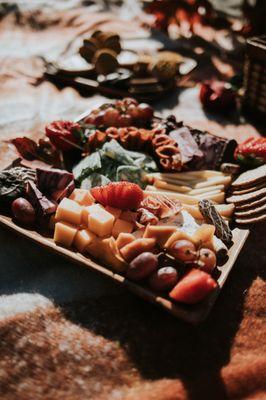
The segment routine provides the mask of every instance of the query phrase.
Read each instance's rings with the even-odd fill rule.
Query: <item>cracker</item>
[[[249,203],[256,199],[266,196],[266,187],[262,188],[253,192],[251,192],[244,194],[238,195],[234,195],[227,198],[227,202],[230,203],[240,204],[245,203]]]
[[[266,213],[264,213],[255,217],[242,219],[240,218],[235,219],[235,222],[238,224],[245,225],[249,224],[253,224],[261,222],[266,221]]]
[[[232,188],[238,188],[243,189],[251,186],[257,183],[262,183],[260,182],[266,181],[266,165],[263,165],[259,167],[252,170],[250,170],[241,174],[232,184]]]
[[[248,209],[246,210],[236,210],[234,214],[236,218],[237,217],[244,218],[252,217],[257,214],[261,213],[264,210],[266,214],[266,203],[263,204],[257,207]]]
[[[266,187],[266,182],[262,182],[262,183],[243,189],[232,190],[232,195],[239,195],[252,192],[253,191],[255,191],[264,187]]]
[[[251,202],[244,204],[237,205],[235,208],[237,210],[247,210],[254,209],[254,208],[264,204],[266,204],[266,198],[265,196],[263,197],[252,202]]]

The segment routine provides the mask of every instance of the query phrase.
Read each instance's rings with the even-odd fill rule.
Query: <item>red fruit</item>
[[[214,81],[207,81],[201,84],[199,96],[200,100],[204,107],[212,111],[219,112],[224,113],[222,112],[233,110],[236,106],[236,97],[235,93],[232,89],[230,84],[226,82]]]
[[[132,125],[132,119],[130,115],[128,114],[121,114],[117,119],[117,125],[120,127],[127,127]]]
[[[151,119],[153,116],[153,110],[149,105],[145,103],[142,103],[138,105],[139,117],[140,118],[146,121],[147,120]]]
[[[217,284],[213,278],[207,273],[197,269],[193,269],[185,275],[177,284],[168,295],[175,301],[182,302],[188,304],[193,304],[198,302],[202,300],[217,287]]]
[[[111,206],[123,210],[134,209],[138,208],[140,204],[143,199],[143,192],[141,188],[137,184],[124,181],[119,182],[112,182],[105,186],[91,188],[91,193],[96,200],[101,204],[105,206]]]
[[[74,132],[81,129],[80,124],[69,121],[54,121],[45,127],[46,134],[49,138],[51,142],[55,145],[55,147],[61,150],[66,151],[75,147],[72,145],[78,143],[78,134],[76,137]]]
[[[114,126],[118,126],[118,119],[120,115],[119,111],[112,107],[110,107],[105,110],[103,119],[104,125],[109,127]]]
[[[266,138],[261,137],[257,138],[252,137],[237,146],[234,156],[236,160],[246,165],[251,167],[253,166],[257,166],[266,162]]]

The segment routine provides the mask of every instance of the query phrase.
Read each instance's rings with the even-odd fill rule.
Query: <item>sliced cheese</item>
[[[222,183],[221,185],[214,185],[202,188],[194,189],[193,189],[187,194],[192,195],[197,195],[216,190],[220,190],[223,191],[225,187]]]
[[[74,245],[80,253],[82,253],[86,250],[87,246],[95,240],[96,236],[95,234],[94,234],[90,231],[86,229],[81,229],[83,230],[78,231],[75,237],[74,244]]]
[[[122,248],[123,247],[131,242],[135,240],[135,236],[129,233],[120,233],[117,238],[116,243],[118,249]]]
[[[83,206],[88,206],[94,203],[95,201],[95,200],[88,190],[84,189],[74,189],[74,190],[68,198],[74,201]]]
[[[103,208],[104,207],[98,204],[94,204],[86,207],[83,207],[82,214],[82,222],[85,227],[88,227],[89,215],[92,212],[96,212]]]
[[[191,189],[190,187],[182,185],[178,185],[165,182],[167,181],[159,180],[155,179],[154,186],[158,188],[174,191],[181,193],[188,193]]]
[[[148,195],[152,195],[152,194],[156,195],[161,194],[165,195],[172,199],[176,199],[181,201],[182,203],[191,204],[197,204],[198,202],[198,201],[197,197],[193,196],[183,195],[185,194],[180,194],[175,192],[165,191],[159,191],[153,190],[155,191],[150,190],[146,191],[145,189],[144,193]]]
[[[112,230],[112,236],[114,236],[114,238],[117,238],[119,234],[123,232],[126,233],[131,233],[133,230],[134,224],[131,222],[126,221],[121,219],[116,219]]]
[[[220,203],[224,203],[225,199],[225,193],[223,192],[210,192],[210,193],[202,195],[196,196],[198,197],[194,196],[199,200],[205,199],[212,200],[213,202]]]
[[[107,236],[111,235],[115,219],[115,218],[112,214],[108,212],[103,208],[97,205],[94,205],[87,207],[88,213],[88,227],[92,232],[101,237]]]
[[[82,213],[82,208],[79,204],[72,200],[68,198],[64,198],[60,203],[57,209],[55,217],[57,221],[63,221],[68,222],[75,225],[79,225],[81,223]]]
[[[78,231],[76,227],[68,223],[64,222],[57,222],[55,225],[54,237],[54,241],[59,244],[61,244],[67,247],[71,246]]]
[[[160,247],[164,247],[165,244],[171,235],[177,230],[176,226],[158,225],[147,225],[147,226],[144,233],[143,238],[154,238]]]
[[[220,184],[227,185],[231,183],[231,176],[225,176],[221,175],[223,176],[215,176],[208,179],[202,182],[200,182],[194,185],[194,189],[199,188],[207,187],[212,185],[216,185]]]

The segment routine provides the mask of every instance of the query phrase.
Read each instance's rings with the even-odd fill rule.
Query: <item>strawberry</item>
[[[143,199],[143,192],[141,188],[137,184],[125,181],[118,182],[112,182],[105,186],[91,188],[91,193],[96,200],[101,204],[105,206],[109,206],[117,208],[124,210],[134,209],[138,208],[140,204]]]
[[[234,156],[236,160],[243,164],[244,164],[248,167],[255,167],[262,164],[266,162],[266,138],[261,137],[257,138],[251,137],[242,143],[236,148]]]
[[[217,283],[214,280],[209,274],[198,269],[192,269],[182,278],[172,290],[169,294],[170,298],[176,301],[182,302],[188,304],[193,304],[198,302],[202,300],[211,292],[217,287]]]

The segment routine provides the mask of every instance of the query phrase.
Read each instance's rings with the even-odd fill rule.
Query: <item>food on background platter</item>
[[[214,80],[210,81],[206,81],[201,84],[200,89],[199,98],[204,108],[208,109],[207,110],[223,114],[231,112],[235,110],[236,106],[236,94],[232,87],[230,83],[219,81]]]
[[[235,151],[234,155],[236,160],[242,164],[248,167],[252,168],[266,163],[266,138],[261,137],[257,138],[251,137],[242,143],[238,145]]]
[[[104,263],[115,271],[122,273],[129,279],[148,286],[160,293],[167,294],[174,300],[189,304],[195,303],[202,300],[218,286],[212,275],[218,263],[222,263],[221,253],[227,252],[227,248],[215,234],[215,227],[211,224],[199,224],[187,211],[183,210],[180,202],[169,199],[165,196],[145,194],[139,186],[133,183],[120,181],[93,188],[87,192],[88,205],[81,204],[77,200],[84,196],[84,189],[76,189],[69,198],[64,198],[58,206],[55,216],[54,240],[57,244],[73,248],[85,255],[89,254]],[[140,223],[138,210],[145,209],[156,218],[156,222]],[[131,222],[123,219],[127,212],[134,213],[135,217]]]

